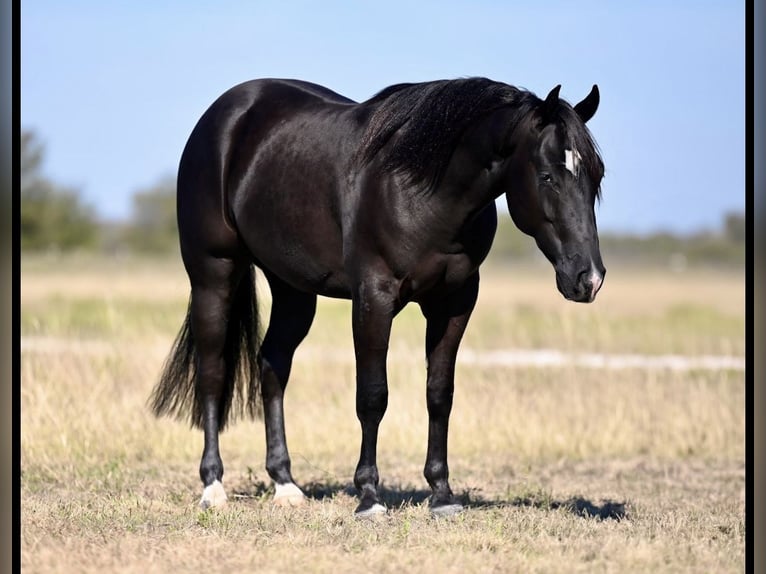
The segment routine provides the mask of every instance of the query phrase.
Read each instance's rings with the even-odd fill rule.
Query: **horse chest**
[[[402,283],[401,296],[413,300],[418,300],[431,291],[451,291],[463,285],[477,270],[490,250],[496,228],[496,213],[493,203],[489,208],[485,209],[468,223],[463,225],[461,233],[451,241],[437,246],[431,245],[423,250],[419,256],[409,261],[405,268],[400,268],[398,275],[406,277]]]
[[[477,267],[468,255],[464,253],[442,253],[434,254],[422,260],[409,271],[400,282],[399,297],[401,301],[418,301],[435,293],[452,291],[462,286],[471,275],[475,272]]]

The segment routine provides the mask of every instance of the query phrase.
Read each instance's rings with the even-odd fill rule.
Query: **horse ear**
[[[559,94],[561,87],[560,83],[550,91],[542,105],[542,113],[543,119],[547,122],[551,120],[555,117],[555,113],[558,108],[559,102]]]
[[[584,123],[591,119],[595,113],[598,107],[600,99],[598,87],[595,83],[590,93],[580,102],[574,106],[574,110],[580,117]]]

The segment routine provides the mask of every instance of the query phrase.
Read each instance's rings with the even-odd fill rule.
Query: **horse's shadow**
[[[598,505],[583,497],[575,496],[562,500],[558,500],[542,493],[525,496],[517,496],[504,500],[489,499],[479,495],[474,491],[465,491],[456,496],[464,507],[470,509],[521,507],[526,507],[544,510],[553,510],[564,509],[576,516],[587,518],[621,520],[627,519],[626,503],[607,500]],[[378,489],[379,495],[384,503],[391,509],[401,508],[410,505],[419,505],[427,502],[431,495],[431,490],[398,486],[389,486],[381,484]],[[357,489],[350,483],[311,483],[302,485],[302,490],[309,499],[321,500],[342,494],[354,497],[358,495]],[[234,491],[235,496],[245,498],[265,498],[273,493],[273,486],[262,481],[251,481],[243,488]]]

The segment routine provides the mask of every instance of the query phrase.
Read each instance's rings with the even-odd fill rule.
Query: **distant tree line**
[[[44,148],[34,132],[23,131],[21,141],[21,247],[23,251],[70,251],[79,250],[157,254],[178,253],[178,241],[175,205],[175,180],[171,177],[160,178],[155,184],[136,191],[133,195],[131,217],[124,223],[106,223],[99,221],[94,209],[82,200],[78,189],[58,185],[43,174]],[[680,269],[688,265],[710,264],[719,265],[742,265],[745,261],[745,216],[739,212],[724,215],[720,229],[684,236],[667,233],[659,233],[643,236],[600,232],[601,249],[605,260],[618,258],[622,262],[634,262],[638,264],[667,265]],[[490,257],[495,262],[517,262],[544,261],[532,238],[519,232],[508,217],[501,217]]]
[[[93,207],[84,202],[78,189],[60,186],[45,176],[42,169],[44,161],[44,147],[34,131],[24,130],[21,137],[21,183],[20,238],[22,251],[56,251],[61,252],[78,250],[125,251],[152,253],[171,252],[178,249],[175,203],[175,181],[171,178],[162,178],[154,185],[135,191],[130,219],[123,223],[105,223],[99,220]]]
[[[52,249],[67,250],[78,248],[92,248],[96,246],[98,238],[98,228],[94,210],[82,201],[77,189],[59,186],[43,175],[42,170],[44,149],[34,133],[24,130],[21,139],[21,184],[20,237],[22,250],[48,250]]]

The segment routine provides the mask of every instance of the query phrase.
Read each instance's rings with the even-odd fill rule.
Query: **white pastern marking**
[[[209,486],[205,487],[199,504],[200,508],[204,510],[208,508],[222,507],[226,504],[227,498],[225,491],[220,481],[216,480]]]
[[[305,503],[305,496],[299,487],[298,487],[293,483],[286,483],[284,484],[275,484],[275,493],[273,503],[279,506],[298,506]]]
[[[565,165],[566,169],[576,176],[578,171],[581,158],[581,156],[577,150],[573,150],[565,149]]]

